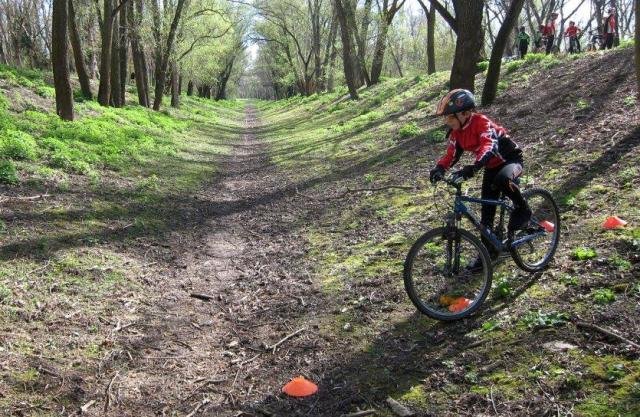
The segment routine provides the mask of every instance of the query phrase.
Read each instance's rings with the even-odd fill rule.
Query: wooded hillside
[[[334,416],[640,416],[640,282],[640,77],[637,0],[512,0],[506,1],[388,0],[181,0],[27,1],[1,0],[0,13],[0,416]],[[491,157],[500,158],[508,135],[522,153],[522,170],[506,185],[526,193],[544,188],[558,206],[554,221],[531,199],[531,221],[514,231],[499,230],[503,252],[491,259],[491,242],[467,219],[452,223],[456,188],[433,180],[434,166],[478,117],[491,119]],[[478,157],[471,148],[446,175],[464,196],[481,197],[489,165],[475,167]],[[477,106],[433,117],[443,96],[456,86],[474,90]],[[417,300],[441,312],[448,321],[433,319],[417,310],[406,283],[409,254],[422,241],[411,275],[416,288],[436,294],[418,293]],[[538,272],[524,271],[521,260],[548,242],[559,235],[557,250]],[[300,375],[313,385],[309,396],[295,397],[288,383]],[[505,227],[518,202],[506,199]],[[473,215],[480,218],[482,207],[467,201]],[[475,175],[453,180],[465,166]],[[535,38],[542,24],[545,37]],[[498,169],[515,161],[504,159]]]

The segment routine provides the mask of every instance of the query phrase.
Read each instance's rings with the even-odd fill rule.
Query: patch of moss
[[[416,385],[409,388],[409,390],[402,394],[399,399],[401,402],[406,403],[411,407],[412,406],[424,409],[429,405],[428,397],[426,392],[424,386],[420,385]]]

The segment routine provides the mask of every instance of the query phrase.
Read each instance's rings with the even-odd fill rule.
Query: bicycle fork
[[[460,264],[461,242],[460,235],[457,230],[454,226],[449,226],[449,230],[445,234],[447,241],[446,262],[445,266],[445,270],[449,276],[455,275],[460,272]]]

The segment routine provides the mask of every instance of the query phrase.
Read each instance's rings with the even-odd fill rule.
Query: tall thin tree
[[[120,20],[114,17],[113,26],[112,44],[111,65],[111,81],[110,104],[116,107],[122,107],[121,96],[121,84],[120,57],[121,42],[120,41]]]
[[[435,73],[436,69],[435,64],[435,28],[436,10],[434,6],[427,7],[423,0],[418,0],[418,1],[424,12],[427,19],[427,73],[431,74]]]
[[[155,93],[153,105],[153,109],[157,111],[159,110],[162,102],[169,62],[169,60],[174,44],[176,33],[181,16],[185,1],[186,0],[178,0],[175,12],[171,24],[165,46],[163,51],[162,45],[156,45],[157,49],[156,50]]]
[[[357,84],[356,75],[353,57],[353,50],[351,29],[348,23],[345,5],[342,0],[334,0],[334,4],[340,28],[342,44],[343,60],[343,65],[345,78],[351,99],[356,100],[359,98],[357,91]]]
[[[62,119],[71,121],[74,117],[73,106],[73,98],[69,76],[67,32],[68,4],[67,0],[53,0],[52,11],[52,59],[57,113]]]
[[[640,100],[640,0],[635,0],[636,14],[636,40],[635,45],[636,43],[636,77],[638,81],[638,100]]]
[[[502,60],[508,41],[509,43],[510,34],[515,26],[524,4],[524,0],[512,0],[504,20],[499,30],[492,50],[488,69],[487,76],[482,95],[482,103],[486,105],[492,103],[496,96]]]
[[[388,31],[391,24],[397,12],[403,5],[405,1],[392,0],[390,5],[388,0],[384,0],[380,12],[380,26],[374,49],[371,70],[371,84],[378,84],[381,73],[384,59],[385,50],[387,45]]]
[[[482,25],[483,12],[485,4],[484,0],[453,0],[455,18],[439,0],[428,0],[457,35],[455,51],[450,80],[450,88],[465,88],[473,91],[475,86],[475,75],[479,58],[484,44],[484,35]]]
[[[69,35],[74,57],[75,65],[83,97],[90,100],[93,97],[84,59],[80,37],[77,26],[75,10],[73,4],[73,0],[68,0],[68,13]]]
[[[113,0],[104,0],[103,5],[104,10],[103,13],[104,17],[100,19],[101,32],[102,34],[100,67],[99,69],[100,79],[98,95],[98,102],[104,106],[108,106],[111,95],[111,86],[112,43],[114,20],[120,10],[125,7],[129,0],[122,0],[117,7],[113,8]]]
[[[112,12],[112,0],[103,0],[104,13],[104,18],[102,19],[101,30],[102,39],[101,40],[101,48],[100,65],[99,69],[100,79],[98,95],[98,102],[104,106],[108,106],[111,93],[111,64],[112,46],[113,20],[111,16]]]
[[[120,101],[123,106],[125,103],[125,91],[128,78],[128,25],[126,8],[119,12],[120,16],[119,33],[120,42],[119,57],[120,87]]]
[[[134,73],[138,95],[139,104],[145,107],[149,107],[150,103],[148,90],[147,69],[144,49],[142,48],[140,38],[140,29],[143,10],[143,0],[132,0],[128,6],[128,17],[132,59],[134,67]]]

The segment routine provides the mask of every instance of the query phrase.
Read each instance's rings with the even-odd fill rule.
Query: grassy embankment
[[[77,121],[63,123],[55,114],[52,87],[43,80],[43,73],[0,67],[0,183],[2,188],[0,230],[0,326],[1,390],[0,409],[16,411],[18,403],[34,410],[51,403],[52,390],[43,390],[47,375],[38,358],[46,358],[48,363],[61,364],[63,382],[75,374],[91,375],[102,359],[115,318],[127,312],[122,302],[153,280],[145,254],[135,242],[146,237],[158,237],[172,229],[181,219],[172,202],[215,180],[217,159],[229,152],[229,142],[236,138],[243,121],[243,103],[183,98],[182,108],[158,112],[132,105],[121,109],[103,108],[93,101],[76,103]],[[54,402],[74,404],[73,382],[62,385]]]
[[[327,213],[305,229],[311,249],[309,259],[325,292],[337,301],[335,312],[322,318],[324,332],[352,344],[351,363],[361,365],[356,382],[372,392],[384,392],[437,415],[453,411],[450,404],[470,392],[508,405],[526,404],[534,397],[556,396],[550,401],[581,416],[637,415],[640,411],[640,362],[621,345],[612,347],[590,338],[569,321],[575,317],[613,327],[636,340],[640,285],[637,281],[640,242],[639,179],[640,153],[633,121],[637,121],[638,104],[632,92],[634,80],[623,73],[613,88],[618,98],[613,105],[600,92],[601,85],[583,77],[596,69],[629,59],[629,50],[560,58],[535,54],[505,65],[497,104],[485,110],[513,131],[526,153],[526,186],[541,186],[553,192],[562,208],[563,238],[554,266],[540,275],[526,276],[511,261],[499,267],[494,273],[494,289],[482,316],[467,323],[445,326],[415,315],[402,287],[402,263],[410,245],[420,233],[439,224],[444,205],[452,196],[444,194],[435,199],[427,182],[428,170],[445,148],[439,122],[425,117],[446,89],[447,74],[391,80],[363,91],[360,102],[345,101],[343,92],[258,105],[267,124],[261,133],[272,144],[272,160],[286,169],[295,169],[302,193],[311,189],[328,197],[340,195],[344,189],[376,188],[388,185],[417,186],[416,190],[388,189],[375,192],[349,193],[329,202]],[[631,224],[622,231],[605,231],[600,227],[605,217],[616,213]],[[556,107],[547,112],[531,93],[547,89]],[[575,348],[556,353],[542,343],[558,340],[571,342]],[[396,338],[409,350],[421,346],[421,352],[394,351],[388,339]],[[435,334],[445,340],[443,345],[433,345],[429,338]],[[474,342],[479,344],[466,354],[466,346]],[[394,365],[394,360],[404,355],[404,364]],[[550,113],[563,113],[558,121]],[[611,114],[624,114],[619,120]]]

